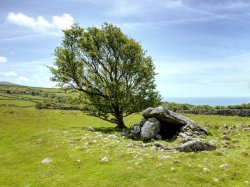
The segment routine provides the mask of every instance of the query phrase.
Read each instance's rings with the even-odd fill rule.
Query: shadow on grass
[[[122,129],[120,129],[113,127],[96,127],[94,128],[96,132],[100,132],[104,133],[109,134],[116,132],[122,132]]]
[[[121,132],[124,130],[120,129],[119,129],[115,127],[94,127],[93,133],[94,132],[99,132],[107,134],[111,134],[115,132]],[[92,131],[87,129],[90,127],[70,127],[76,129],[81,129],[89,131]]]

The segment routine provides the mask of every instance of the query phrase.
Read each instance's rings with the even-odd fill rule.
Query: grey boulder
[[[181,145],[177,148],[178,151],[183,152],[192,152],[207,151],[211,151],[216,149],[216,147],[210,144],[205,142],[201,142],[200,140],[192,140],[194,141],[189,141]]]
[[[146,142],[150,140],[156,136],[160,131],[160,129],[161,125],[159,120],[153,117],[154,118],[148,118],[146,122],[143,125],[141,129],[141,139]]]

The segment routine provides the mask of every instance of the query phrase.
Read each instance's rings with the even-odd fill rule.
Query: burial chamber
[[[177,135],[179,135],[182,131],[182,135],[187,136],[193,136],[207,134],[209,133],[202,127],[198,126],[198,124],[194,121],[186,117],[166,109],[162,107],[152,108],[151,107],[142,111],[143,119],[140,124],[140,129],[141,127],[140,133],[141,139],[145,141],[148,141],[158,136],[162,139],[176,139]]]
[[[175,139],[177,134],[178,135],[181,131],[181,129],[184,125],[183,124],[179,124],[167,123],[163,121],[159,120],[161,125],[160,128],[160,132],[158,133],[161,137],[163,139]]]

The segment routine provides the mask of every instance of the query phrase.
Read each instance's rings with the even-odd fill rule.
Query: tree
[[[102,119],[111,122],[116,123],[118,128],[125,128],[123,117],[127,116],[133,113],[138,112],[149,106],[155,106],[160,104],[160,95],[156,90],[156,86],[154,82],[155,70],[151,57],[146,56],[146,52],[142,49],[141,45],[133,39],[122,33],[119,28],[111,24],[104,23],[101,28],[91,27],[84,29],[75,23],[70,29],[64,31],[64,37],[61,46],[55,49],[55,54],[56,58],[53,67],[49,67],[53,75],[52,80],[59,82],[59,86],[77,90],[81,92],[82,101],[84,102],[85,108],[89,113]],[[110,114],[114,116],[114,119],[110,119]]]

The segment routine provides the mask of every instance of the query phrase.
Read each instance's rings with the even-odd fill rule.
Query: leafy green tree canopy
[[[49,67],[53,75],[52,80],[58,82],[61,87],[66,88],[72,88],[81,92],[85,108],[89,113],[100,118],[117,124],[118,128],[125,128],[123,117],[127,116],[133,113],[138,112],[150,106],[155,106],[160,104],[160,96],[156,89],[156,85],[154,81],[155,74],[155,69],[151,57],[147,56],[145,50],[143,50],[140,44],[133,39],[122,33],[119,28],[111,24],[104,23],[101,28],[91,27],[85,29],[76,24],[69,29],[64,31],[64,37],[61,46],[55,49],[55,53],[56,59],[53,67]],[[114,115],[114,119],[110,119],[110,114]]]

